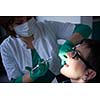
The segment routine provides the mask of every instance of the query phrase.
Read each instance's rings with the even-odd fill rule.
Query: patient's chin
[[[64,67],[63,66],[60,70],[60,73],[65,76],[66,76],[65,73]]]

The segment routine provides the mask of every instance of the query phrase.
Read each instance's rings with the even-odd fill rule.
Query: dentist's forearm
[[[85,38],[80,34],[78,33],[74,33],[71,37],[70,40],[74,45],[78,43],[83,39]]]

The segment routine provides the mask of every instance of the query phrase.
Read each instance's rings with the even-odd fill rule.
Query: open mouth
[[[69,67],[69,65],[67,63],[63,66],[68,67]]]

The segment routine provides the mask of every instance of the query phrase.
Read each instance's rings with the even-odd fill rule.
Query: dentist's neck
[[[29,36],[31,37],[20,37],[22,41],[23,41],[27,44],[27,48],[33,49],[34,47],[32,41],[34,40],[34,36]]]

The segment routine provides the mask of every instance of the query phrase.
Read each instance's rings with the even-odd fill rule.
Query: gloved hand
[[[30,77],[33,81],[39,78],[39,77],[44,76],[47,71],[48,71],[49,67],[49,63],[47,62],[42,62],[45,60],[42,60],[38,62],[37,66],[31,69],[30,67],[26,67],[26,68],[30,73]]]
[[[61,59],[61,63],[62,67],[66,62],[66,57],[67,59],[66,54],[66,53],[72,51],[72,48],[74,45],[71,41],[67,40],[66,41],[60,48],[59,51],[59,56]]]
[[[80,24],[76,24],[76,26],[73,32],[74,33],[80,33],[78,34],[82,35],[83,38],[88,38],[92,32],[93,31],[88,25]]]

